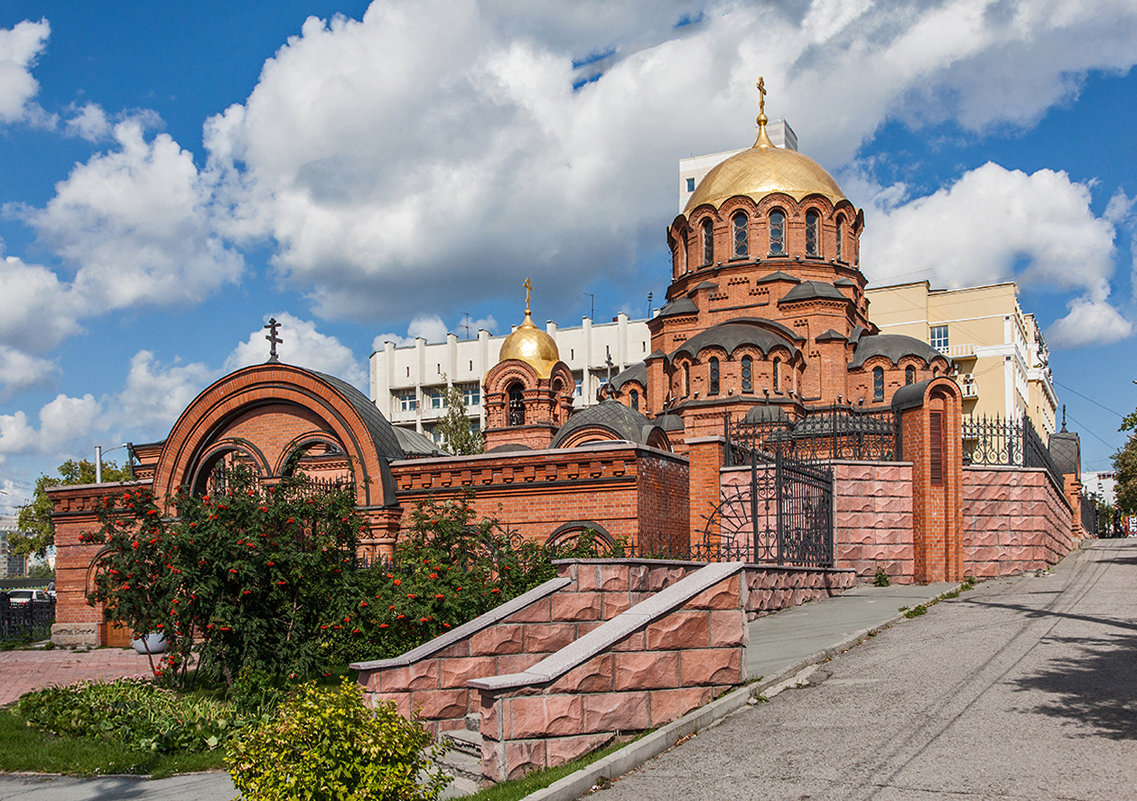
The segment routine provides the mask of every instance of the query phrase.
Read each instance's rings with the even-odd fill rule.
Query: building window
[[[690,375],[689,364],[685,363],[684,362],[682,370],[682,377],[683,381],[682,386],[682,395],[685,397],[690,394]]]
[[[417,410],[417,397],[414,391],[409,392],[403,392],[398,394],[399,408],[400,411],[413,411]]]
[[[429,408],[435,410],[444,408],[444,392],[440,389],[431,389],[428,394],[429,404]]]
[[[695,191],[695,177],[686,177],[686,191],[690,193]]]
[[[703,220],[701,228],[702,247],[703,255],[702,262],[703,266],[707,266],[713,263],[713,226],[711,220]]]
[[[838,216],[836,222],[835,257],[837,261],[843,261],[844,218],[842,216]]]
[[[806,255],[811,256],[819,256],[819,251],[818,243],[819,239],[819,214],[813,210],[809,210],[806,215]]]
[[[634,389],[629,392],[631,407],[634,410],[639,411],[639,407],[640,399],[639,394],[637,390]]]
[[[741,360],[741,376],[742,392],[747,393],[753,392],[753,383],[752,379],[753,371],[753,359],[749,356],[744,356]]]
[[[780,358],[776,357],[773,361],[773,390],[776,392],[781,392],[780,372],[781,362]]]
[[[906,367],[905,374],[906,385],[910,385],[915,383],[916,373],[915,367],[911,365]]]
[[[748,256],[748,216],[743,212],[740,211],[732,216],[733,246],[733,256],[736,258],[743,258]]]
[[[712,357],[709,361],[709,385],[708,394],[715,395],[719,394],[720,374],[720,366],[718,357]]]
[[[583,382],[582,378],[575,378],[574,397],[583,397]]]
[[[775,210],[769,214],[769,236],[770,242],[769,251],[770,255],[785,255],[785,216],[783,212]]]
[[[522,387],[520,383],[512,383],[507,390],[508,402],[508,418],[510,426],[519,426],[524,424],[525,420],[525,411]]]
[[[880,401],[884,399],[884,372],[882,367],[877,367],[872,370],[873,380],[873,393],[874,401]]]
[[[463,397],[464,404],[468,407],[480,406],[480,386],[477,384],[467,384],[462,387]]]
[[[938,326],[931,326],[930,331],[930,343],[933,348],[943,353],[947,353],[949,346],[948,325],[940,325]]]

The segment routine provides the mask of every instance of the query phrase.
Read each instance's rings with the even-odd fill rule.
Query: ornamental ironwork
[[[724,420],[727,460],[732,465],[746,464],[753,453],[764,459],[780,453],[798,462],[820,462],[841,459],[867,461],[893,461],[898,458],[900,433],[899,416],[891,409],[870,409],[836,405],[808,409],[797,419],[788,418],[754,419],[752,415],[736,420],[728,412]],[[758,407],[774,410],[778,407]]]
[[[1063,476],[1029,418],[1025,415],[1018,419],[997,416],[989,417],[985,416],[980,418],[966,417],[962,420],[962,444],[963,464],[975,466],[1011,466],[1046,469],[1059,492],[1064,492],[1064,481]]]

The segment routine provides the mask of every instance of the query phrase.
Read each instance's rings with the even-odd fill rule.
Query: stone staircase
[[[480,731],[480,717],[476,714],[470,714],[465,717],[465,728],[448,731],[444,736],[447,749],[441,759],[441,765],[445,772],[454,777],[442,795],[443,799],[460,798],[474,793],[481,789],[482,775],[481,753],[482,737]]]

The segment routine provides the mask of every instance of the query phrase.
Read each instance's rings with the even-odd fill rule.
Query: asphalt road
[[[818,667],[806,685],[733,715],[596,793],[596,801],[681,798],[685,801],[745,799],[924,801],[928,799],[1137,799],[1137,539],[1091,542],[1050,573],[985,582],[957,599],[934,605],[924,616],[905,621]]]

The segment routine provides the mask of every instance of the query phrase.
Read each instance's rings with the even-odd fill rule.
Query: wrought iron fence
[[[701,554],[709,561],[737,560],[755,563],[819,567],[828,567],[833,565],[833,522],[832,471],[831,467],[800,462],[779,449],[768,462],[760,458],[757,451],[751,451],[749,479],[746,483],[724,487],[720,503],[706,519]]]
[[[10,601],[7,593],[0,592],[0,641],[17,640],[41,640],[51,636],[51,628],[55,620],[55,610],[56,604],[54,600],[33,600],[23,603],[15,603]]]
[[[871,409],[836,405],[808,409],[797,419],[768,420],[734,419],[728,411],[724,419],[724,432],[727,443],[727,460],[733,465],[747,464],[753,452],[768,458],[779,452],[799,462],[815,462],[839,459],[874,461],[892,461],[897,458],[900,433],[899,416],[890,409]]]
[[[962,420],[963,465],[995,466],[1015,466],[1033,468],[1045,468],[1059,491],[1064,491],[1064,480],[1047,447],[1038,434],[1029,417],[1024,416],[1017,420],[1000,416],[976,418],[967,417]]]

